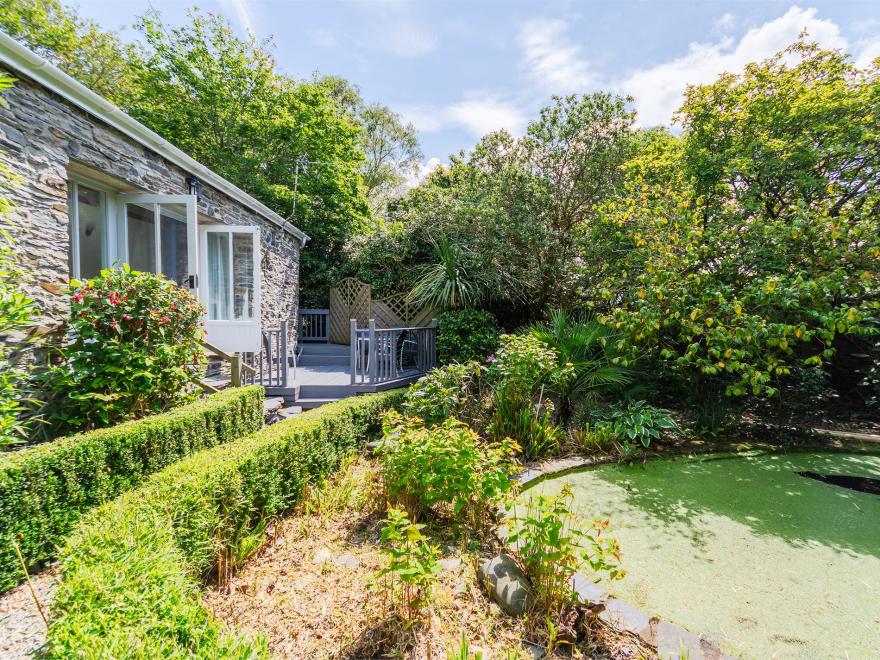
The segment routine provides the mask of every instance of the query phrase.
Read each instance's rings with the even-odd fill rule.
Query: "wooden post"
[[[350,319],[350,367],[351,385],[355,385],[358,365],[357,364],[357,355],[358,351],[357,340],[357,323],[356,319]]]
[[[280,350],[279,361],[281,386],[285,388],[288,386],[288,346],[287,321],[281,321],[280,338]]]
[[[430,352],[428,357],[429,359],[429,368],[437,367],[437,357],[436,342],[438,321],[435,317],[431,322],[430,326],[432,330],[429,334],[429,342]]]
[[[241,355],[237,353],[231,356],[230,365],[231,363],[231,387],[241,387],[242,384],[241,379]]]
[[[369,357],[368,366],[369,380],[371,384],[375,382],[376,377],[377,359],[378,353],[376,343],[376,324],[375,319],[371,318],[368,325],[369,333]]]

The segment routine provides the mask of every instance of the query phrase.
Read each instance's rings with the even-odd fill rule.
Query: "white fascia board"
[[[203,182],[252,210],[300,240],[303,247],[310,237],[263,204],[233,184],[203,165],[87,87],[0,31],[0,62],[4,62],[15,71],[20,72],[76,106],[187,171]]]

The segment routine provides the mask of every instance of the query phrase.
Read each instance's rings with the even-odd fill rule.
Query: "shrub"
[[[863,354],[860,344],[880,332],[878,317],[880,238],[880,157],[874,123],[880,69],[872,65],[860,70],[842,50],[823,50],[803,38],[784,51],[709,84],[689,86],[678,115],[682,131],[680,137],[655,132],[641,155],[621,168],[622,189],[591,223],[584,245],[593,247],[582,262],[592,267],[583,275],[602,318],[625,337],[625,348],[654,354],[700,397],[705,387],[720,388],[730,397],[773,396],[797,366],[828,367],[846,345]],[[840,338],[862,340],[841,344]]]
[[[68,346],[59,349],[62,359],[44,374],[41,381],[51,398],[41,413],[55,434],[107,426],[121,421],[168,410],[195,397],[194,386],[202,376],[204,353],[199,342],[203,337],[201,326],[204,308],[196,298],[161,275],[130,270],[127,265],[121,268],[104,269],[99,276],[84,283],[71,282],[70,295],[71,312],[70,329],[73,340]]]
[[[27,426],[22,422],[23,404],[22,382],[24,378],[24,371],[15,367],[12,360],[14,339],[31,324],[35,311],[34,303],[21,289],[22,273],[15,263],[11,239],[6,232],[0,230],[0,336],[2,340],[0,344],[0,451],[12,444],[23,442],[27,436]],[[0,89],[2,89],[2,78],[0,78]],[[0,210],[4,209],[0,200]]]
[[[440,362],[446,364],[453,362],[463,363],[474,360],[481,362],[494,352],[498,344],[498,332],[496,319],[487,311],[471,309],[448,311],[441,314],[438,320],[437,345]]]
[[[551,496],[540,495],[529,497],[524,516],[514,516],[514,526],[509,540],[517,549],[517,556],[530,579],[536,595],[536,605],[541,611],[558,612],[577,598],[573,588],[573,578],[576,573],[588,568],[592,573],[608,573],[611,579],[623,578],[624,572],[619,566],[620,552],[618,541],[605,535],[609,520],[593,522],[586,530],[582,529],[582,522],[570,512],[573,495],[566,484],[559,494]]]
[[[630,401],[623,405],[617,404],[595,414],[596,421],[595,426],[600,429],[605,428],[610,429],[619,439],[625,443],[638,440],[645,448],[650,446],[652,439],[658,439],[665,433],[677,431],[678,427],[668,410],[654,407],[642,401]]]
[[[486,368],[477,362],[455,363],[434,369],[408,388],[403,406],[406,415],[422,418],[427,424],[437,424],[450,417],[461,418],[474,418],[480,403],[480,383]]]
[[[253,534],[267,519],[288,510],[297,501],[304,487],[332,471],[344,456],[378,430],[381,410],[400,402],[399,390],[338,401],[266,428],[246,438],[193,455],[151,477],[144,485],[91,512],[67,541],[61,553],[62,581],[57,588],[48,639],[48,654],[54,658],[98,654],[110,657],[249,657],[266,655],[264,641],[244,641],[216,622],[199,601],[195,577],[224,576],[242,544],[253,545]]]
[[[387,511],[387,519],[381,533],[382,546],[381,551],[388,563],[374,576],[382,593],[391,598],[405,621],[411,623],[418,620],[424,608],[430,604],[433,590],[438,580],[440,548],[430,543],[421,533],[424,525],[412,523],[405,512],[392,508]]]
[[[438,426],[426,427],[421,419],[403,417],[392,411],[385,416],[383,442],[380,449],[380,463],[387,494],[391,502],[404,506],[413,519],[417,519],[437,504],[448,504],[455,515],[464,514],[474,526],[481,527],[487,518],[489,507],[502,501],[513,489],[514,483],[509,476],[514,466],[512,457],[518,447],[508,439],[492,444],[487,444],[465,424],[451,417]]]
[[[558,449],[563,431],[553,423],[553,404],[545,395],[545,388],[558,387],[573,376],[571,364],[559,366],[557,353],[539,339],[529,334],[519,335],[502,335],[499,351],[488,373],[494,388],[494,408],[488,427],[489,434],[494,438],[510,437],[518,442],[527,458],[532,458]]]
[[[615,349],[620,339],[605,326],[593,319],[579,320],[563,310],[557,310],[551,314],[549,322],[530,326],[528,332],[551,348],[556,352],[558,368],[565,369],[570,365],[571,376],[557,380],[554,388],[560,399],[560,418],[567,423],[574,411],[575,402],[604,391],[616,389],[631,382],[631,371],[626,365],[629,361]]]
[[[259,386],[242,389],[229,390],[170,412],[58,440],[0,456],[0,593],[24,579],[12,544],[17,543],[25,559],[31,566],[55,556],[56,547],[85,511],[139,484],[149,475],[196,451],[231,441],[251,433],[263,426],[263,390]]]

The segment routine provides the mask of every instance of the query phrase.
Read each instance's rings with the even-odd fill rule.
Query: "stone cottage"
[[[57,291],[72,278],[87,278],[116,263],[128,263],[135,269],[161,273],[197,294],[207,308],[206,326],[209,341],[228,351],[259,351],[261,328],[277,328],[283,320],[295,329],[298,308],[299,256],[309,237],[282,217],[0,31],[0,69],[17,78],[0,108],[0,155],[15,177],[3,194],[15,204],[12,213],[1,221],[15,240],[20,262],[28,273],[27,290],[37,302],[46,321],[65,318],[65,300]]]

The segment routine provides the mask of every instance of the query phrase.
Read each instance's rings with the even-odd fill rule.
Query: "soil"
[[[0,595],[0,658],[9,659],[27,658],[36,654],[46,642],[47,628],[40,613],[28,584],[24,583]],[[57,579],[56,566],[51,566],[43,572],[30,578],[32,586],[46,616],[49,616],[49,608]]]
[[[477,582],[475,569],[480,556],[491,550],[491,540],[476,541],[473,535],[445,521],[433,521],[422,531],[442,548],[441,573],[429,616],[409,628],[391,613],[391,605],[376,588],[373,577],[384,562],[379,550],[383,511],[375,465],[370,459],[360,458],[346,466],[327,486],[310,494],[294,514],[274,524],[268,541],[225,588],[208,592],[203,600],[216,616],[247,636],[265,635],[274,656],[297,658],[356,658],[379,657],[425,658],[460,657],[464,639],[472,655],[481,650],[485,658],[540,658],[549,644],[542,625],[525,618],[510,618],[488,599]],[[599,621],[588,641],[574,649],[567,647],[561,652],[563,657],[637,658],[651,653],[628,637],[616,634]]]

